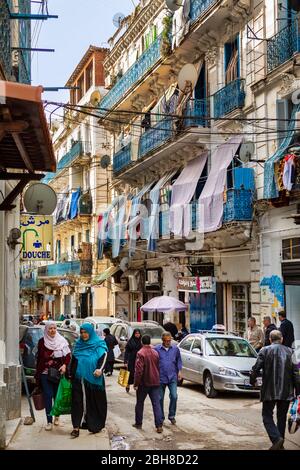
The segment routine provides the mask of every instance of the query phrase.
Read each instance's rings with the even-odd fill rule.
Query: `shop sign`
[[[178,279],[177,289],[180,291],[198,293],[203,293],[216,292],[216,287],[215,278],[211,277],[182,277]]]
[[[21,221],[20,225],[22,237],[22,246],[21,259],[24,260],[36,261],[47,260],[53,260],[53,216],[33,215],[27,215],[21,215]]]

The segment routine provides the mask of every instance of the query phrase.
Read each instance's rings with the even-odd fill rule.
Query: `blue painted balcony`
[[[32,290],[40,288],[42,284],[40,283],[35,274],[33,277],[27,279],[22,277],[22,275],[21,274],[20,283],[20,287],[21,289],[25,289]]]
[[[217,119],[222,117],[236,109],[244,107],[245,101],[245,79],[238,78],[227,85],[218,91],[213,95],[214,117]]]
[[[190,13],[190,17],[192,21],[195,21],[207,10],[215,3],[218,1],[216,0],[191,0]]]
[[[2,69],[7,79],[9,79],[11,75],[12,71],[12,66],[11,43],[11,31],[10,26],[11,22],[10,17],[9,2],[6,0],[0,0],[0,69]]]
[[[267,69],[268,73],[270,72],[285,62],[292,58],[292,57],[296,52],[300,52],[300,28],[299,24],[297,20],[293,20],[293,22],[289,25],[280,31],[270,39],[267,43]]]
[[[61,159],[58,163],[56,173],[48,173],[42,181],[42,182],[47,184],[48,183],[54,179],[62,170],[70,166],[73,161],[78,157],[83,154],[83,147],[82,142],[76,142],[72,147]]]
[[[131,163],[131,143],[129,143],[115,154],[114,156],[113,163],[113,169],[114,173],[117,173],[122,170],[126,167]]]
[[[143,134],[140,139],[139,146],[139,158],[143,158],[146,154],[156,149],[167,142],[167,141],[171,139],[174,133],[172,127],[173,126],[172,122],[172,118],[167,118],[160,121],[154,126]]]
[[[255,182],[254,169],[250,168],[236,168],[228,172],[228,176],[227,180],[231,180],[231,183],[226,192],[226,202],[224,206],[223,222],[226,223],[234,221],[251,221],[253,216],[253,205],[255,197]]]
[[[92,275],[92,260],[78,260],[62,263],[52,264],[39,267],[38,270],[38,278],[47,277],[56,277],[82,275]]]
[[[187,127],[197,126],[208,127],[210,123],[208,119],[209,115],[209,108],[208,103],[206,99],[190,99],[188,103],[186,108],[185,115],[187,118],[190,116],[192,117],[184,120],[184,126]]]
[[[152,68],[161,57],[160,46],[161,48],[161,37],[158,37],[141,56],[125,73],[107,94],[100,103],[101,114],[105,114],[117,104],[127,93],[132,86],[142,79],[145,74]]]

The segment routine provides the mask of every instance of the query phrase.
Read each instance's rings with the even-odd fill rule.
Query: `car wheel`
[[[206,373],[204,381],[204,390],[206,397],[210,398],[214,398],[217,396],[217,392],[214,387],[213,384],[213,380],[211,375],[208,371],[208,373]]]

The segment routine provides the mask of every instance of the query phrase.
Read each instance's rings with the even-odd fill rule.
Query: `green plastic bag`
[[[58,416],[67,414],[71,414],[72,392],[72,383],[63,376],[60,381],[55,401],[50,414],[53,416]]]

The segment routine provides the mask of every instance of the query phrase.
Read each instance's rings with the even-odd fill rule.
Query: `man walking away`
[[[113,351],[115,346],[119,344],[115,336],[110,333],[110,329],[108,328],[103,329],[104,337],[108,349],[106,365],[105,366],[105,371],[104,371],[107,376],[111,376],[113,373],[114,361],[115,363],[114,351]]]
[[[276,330],[277,328],[276,326],[272,321],[270,316],[265,316],[263,317],[264,331],[264,346],[268,346],[271,344],[269,336],[270,336],[271,331]]]
[[[286,312],[283,310],[279,312],[278,316],[281,323],[279,330],[281,331],[283,338],[283,345],[284,345],[291,348],[292,347],[295,340],[293,323],[286,318]]]
[[[246,338],[248,341],[253,347],[257,352],[263,347],[264,341],[264,337],[262,329],[256,325],[256,321],[255,317],[250,317],[248,320],[248,329],[246,334]]]
[[[300,392],[300,377],[298,369],[292,359],[293,351],[282,344],[283,339],[280,330],[273,330],[270,334],[271,345],[261,349],[258,356],[256,363],[253,367],[250,376],[250,384],[255,385],[256,378],[260,375],[262,369],[262,386],[261,390],[262,412],[262,416],[264,425],[272,444],[269,450],[278,450],[283,449],[287,415],[290,402],[294,397],[296,392],[297,396]],[[276,426],[273,417],[273,412],[276,405],[277,411],[277,424]]]
[[[166,387],[168,387],[170,400],[168,418],[174,426],[176,423],[175,415],[176,417],[177,397],[177,381],[181,381],[181,376],[182,362],[179,348],[175,345],[171,345],[172,338],[170,333],[162,333],[162,344],[155,347],[155,348],[159,355],[160,379],[160,401],[163,418],[163,420],[165,419],[164,414],[164,399]]]
[[[151,341],[150,336],[146,335],[142,337],[142,344],[143,346],[137,354],[134,378],[134,388],[136,391],[137,400],[135,410],[135,424],[132,426],[140,430],[142,428],[144,404],[145,398],[149,395],[152,404],[156,429],[158,433],[162,433],[162,416],[160,404],[160,390],[159,367],[159,354],[151,347],[150,343]]]

